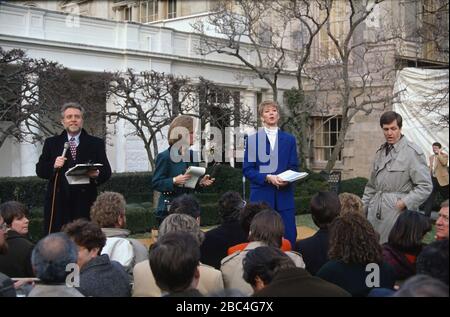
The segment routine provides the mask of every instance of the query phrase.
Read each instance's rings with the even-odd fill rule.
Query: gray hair
[[[59,232],[51,234],[39,241],[33,250],[31,260],[36,276],[45,283],[60,283],[65,282],[66,276],[71,272],[66,272],[66,266],[72,263],[76,264],[77,262],[78,253],[76,244],[64,233]]]
[[[85,110],[84,109],[79,103],[75,102],[68,102],[63,104],[60,111],[61,115],[61,118],[64,118],[64,112],[69,108],[74,108],[80,110],[82,117],[84,117]]]
[[[443,208],[447,207],[448,209],[449,205],[449,199],[448,199],[444,201],[443,201],[440,206],[442,208]]]
[[[185,214],[171,214],[166,217],[159,227],[158,236],[160,239],[166,234],[170,232],[175,232],[180,231],[187,232],[193,235],[200,247],[204,239],[204,233],[200,229],[198,222],[192,216]]]

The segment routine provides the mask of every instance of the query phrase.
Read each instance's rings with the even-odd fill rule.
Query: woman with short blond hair
[[[257,130],[258,132],[248,137],[246,144],[243,167],[243,174],[250,182],[250,202],[256,202],[263,201],[279,213],[283,220],[285,229],[284,237],[291,242],[291,246],[295,245],[297,234],[295,216],[294,187],[292,183],[284,181],[277,175],[288,170],[298,171],[299,163],[297,153],[296,141],[294,136],[279,129],[278,124],[280,117],[280,108],[276,101],[270,100],[265,100],[258,107],[258,111],[263,127]]]

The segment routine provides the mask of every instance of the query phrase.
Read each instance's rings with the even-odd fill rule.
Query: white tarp
[[[403,90],[394,104],[393,110],[402,115],[403,119],[403,125],[402,132],[408,139],[414,142],[423,149],[427,157],[432,154],[432,143],[437,142],[441,143],[445,152],[449,152],[449,133],[448,124],[444,127],[438,123],[439,119],[446,115],[448,118],[449,108],[448,92],[449,90],[449,70],[422,69],[418,68],[405,68],[398,72],[394,88],[394,93]],[[432,107],[434,111],[428,111]]]

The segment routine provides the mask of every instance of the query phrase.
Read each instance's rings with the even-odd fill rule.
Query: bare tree
[[[250,111],[243,107],[239,99],[239,92],[233,92],[202,78],[194,81],[190,78],[155,72],[155,71],[136,73],[130,68],[126,73],[117,72],[107,79],[110,84],[108,92],[108,96],[113,98],[115,111],[106,111],[110,123],[116,123],[118,119],[125,120],[131,127],[130,135],[136,135],[143,141],[152,171],[155,167],[155,159],[159,151],[157,137],[166,138],[162,133],[163,128],[168,126],[177,115],[188,114],[201,120],[203,124],[207,123],[222,130],[231,122],[252,123]]]
[[[346,11],[344,26],[344,32],[337,34],[331,27],[331,23],[327,23],[327,34],[333,44],[332,49],[335,53],[334,57],[329,59],[323,66],[317,69],[317,76],[323,78],[319,82],[323,90],[327,92],[324,103],[330,103],[330,107],[338,108],[341,115],[341,124],[339,134],[325,168],[328,173],[333,169],[340,152],[344,147],[345,138],[349,129],[352,118],[358,113],[370,114],[374,110],[383,110],[386,106],[391,104],[400,92],[393,94],[391,89],[380,89],[380,83],[387,83],[392,86],[395,73],[393,67],[386,60],[386,53],[382,46],[387,45],[398,36],[392,31],[382,33],[367,39],[364,35],[365,22],[382,0],[366,0],[362,1],[342,0],[339,4],[343,4]],[[335,1],[326,8],[331,12]]]
[[[24,51],[17,49],[6,51],[0,47],[0,148],[7,138],[11,137],[20,142],[32,142],[41,141],[46,137],[55,133],[59,124],[59,120],[49,120],[48,115],[55,112],[56,104],[52,96],[56,96],[58,92],[67,91],[66,89],[55,89],[56,86],[60,87],[69,82],[67,70],[60,64],[42,59],[32,59],[27,57]]]
[[[306,66],[309,60],[314,39],[329,17],[326,7],[331,1],[323,0],[308,1],[304,0],[265,0],[261,1],[241,0],[232,5],[227,1],[219,1],[216,11],[209,16],[207,20],[193,25],[194,29],[201,34],[199,52],[204,55],[214,53],[223,54],[234,57],[268,84],[272,91],[274,101],[278,99],[278,83],[280,75],[287,72],[291,75],[295,75],[298,85],[286,94],[285,114],[282,118],[281,127],[286,128],[297,137],[301,164],[305,169],[308,155],[309,115],[316,106],[313,97],[305,95],[305,88]],[[213,37],[208,35],[212,27],[217,36]],[[294,38],[293,29],[297,31]],[[321,11],[325,14],[316,14]]]
[[[441,68],[447,68],[449,59],[449,0],[437,0],[421,6],[417,14],[417,21],[420,26],[416,28],[411,27],[410,29],[414,30],[411,35],[407,37],[408,40],[418,43],[424,47],[426,56],[431,55],[436,61],[441,62]],[[432,117],[436,120],[432,124],[437,128],[449,128],[449,116],[448,103],[449,93],[448,76],[446,87],[438,87],[433,91],[424,96],[425,101],[414,115],[421,117]]]

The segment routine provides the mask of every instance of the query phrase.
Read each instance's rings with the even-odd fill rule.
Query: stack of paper
[[[288,170],[284,172],[277,175],[279,177],[285,181],[289,182],[293,182],[308,176],[308,173],[304,172],[297,172],[292,170]]]

